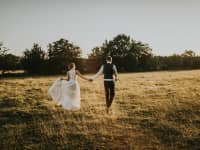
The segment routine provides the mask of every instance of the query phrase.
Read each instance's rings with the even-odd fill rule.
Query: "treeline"
[[[119,34],[110,41],[106,41],[100,46],[93,48],[87,59],[81,57],[82,51],[80,47],[72,43],[65,39],[61,39],[52,43],[48,44],[47,49],[43,50],[39,44],[34,43],[32,48],[27,49],[23,52],[23,56],[19,57],[8,53],[10,50],[3,46],[3,43],[0,43],[0,69],[3,75],[7,70],[16,70],[20,69],[24,70],[29,74],[56,74],[65,73],[67,68],[67,64],[71,62],[75,62],[79,71],[87,73],[96,72],[102,63],[104,63],[106,56],[110,55],[113,57],[113,61],[117,66],[120,72],[150,71],[163,70],[172,70],[195,69],[200,69],[200,56],[197,56],[194,51],[190,50],[186,50],[181,54],[175,54],[171,56],[158,56],[154,55],[151,49],[148,44],[136,41],[124,34]]]

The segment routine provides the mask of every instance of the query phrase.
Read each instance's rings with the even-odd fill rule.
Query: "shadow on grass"
[[[37,108],[35,110],[34,107],[35,106],[30,106],[29,102],[25,103],[15,99],[5,97],[1,99],[0,100],[0,127],[2,127],[7,124],[22,124],[20,123],[27,124],[25,123],[29,124],[34,118],[35,120],[39,118],[42,119],[52,119],[51,115],[48,112],[48,108],[43,105],[38,105],[38,103],[32,103],[32,105],[34,105],[35,104]],[[32,107],[31,111],[30,108],[30,107]]]
[[[31,114],[22,109],[18,109],[24,105],[23,103],[14,99],[10,99],[5,97],[0,100],[0,127],[3,127],[4,125],[11,124],[18,124],[26,122],[31,120]]]
[[[67,140],[67,144],[64,147],[64,148],[73,150],[76,149],[95,149],[95,145],[94,141],[96,140],[91,140],[93,139],[86,137],[88,136],[81,134],[77,134],[77,133],[75,134],[71,133],[66,135]]]
[[[182,108],[177,108],[176,110],[172,110],[167,112],[160,112],[147,108],[143,109],[145,108],[136,109],[137,107],[130,107],[136,105],[137,106],[136,103],[131,105],[125,105],[124,102],[120,102],[120,103],[121,110],[128,110],[127,115],[129,116],[125,117],[121,117],[117,119],[117,122],[124,122],[136,128],[145,134],[150,137],[154,137],[167,149],[200,149],[200,134],[196,133],[190,136],[189,135],[185,135],[183,131],[181,130],[180,125],[188,127],[188,130],[195,130],[192,128],[199,128],[199,124],[200,122],[197,117],[194,117],[200,115],[199,107],[200,109],[200,107],[195,104],[190,104]],[[161,122],[160,117],[160,113],[164,114],[165,118],[164,122]],[[172,123],[173,125],[170,124]]]
[[[53,149],[95,149],[94,140],[83,134],[73,133],[73,128],[67,128],[72,129],[67,132],[60,133],[64,125],[62,122],[59,122],[59,118],[55,118],[58,114],[58,112],[49,108],[43,103],[29,103],[28,101],[25,103],[15,99],[5,97],[0,99],[0,142],[0,148],[7,149],[44,149],[48,148]],[[80,119],[78,114],[70,114],[76,119]]]
[[[179,128],[178,130],[179,126],[176,127],[161,123],[159,120],[153,120],[152,118],[150,119],[144,119],[140,120],[139,124],[140,128],[144,130],[146,133],[154,136],[163,144],[167,147],[169,148],[182,149],[199,149],[200,147],[199,143],[200,141],[200,134],[198,137],[194,137],[184,136],[180,129]],[[185,121],[184,123],[186,123]]]

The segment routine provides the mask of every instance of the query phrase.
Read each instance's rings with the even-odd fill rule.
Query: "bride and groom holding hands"
[[[64,109],[71,110],[77,110],[81,108],[80,103],[81,105],[80,98],[80,87],[78,82],[76,78],[78,76],[83,79],[91,82],[95,80],[102,74],[104,74],[104,85],[106,101],[106,111],[107,113],[111,112],[111,105],[113,101],[115,94],[115,83],[118,79],[118,75],[116,66],[112,63],[112,58],[111,56],[107,56],[106,61],[106,63],[102,65],[100,69],[92,78],[88,78],[84,76],[77,70],[76,71],[75,63],[70,63],[68,66],[67,78],[60,78],[55,81],[51,87],[50,87],[48,92],[50,96],[57,105],[61,105]]]

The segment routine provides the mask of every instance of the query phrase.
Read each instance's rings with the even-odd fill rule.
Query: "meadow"
[[[95,82],[89,82],[78,79],[81,86],[81,109],[77,111],[68,111],[59,106],[55,106],[51,99],[48,96],[47,91],[50,86],[59,76],[47,76],[8,78],[0,78],[0,149],[4,150],[17,149],[21,150],[25,149],[32,150],[43,149],[54,150],[59,149],[80,150],[84,149],[89,150],[98,149],[102,150],[106,149],[121,150],[165,150],[188,149],[195,150],[200,149],[200,70],[194,70],[192,71],[172,71],[119,74],[120,81],[116,81],[116,96],[113,105],[113,114],[109,115],[105,113],[105,103],[103,81],[101,77]]]

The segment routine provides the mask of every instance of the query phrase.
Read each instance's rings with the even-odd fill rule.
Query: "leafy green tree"
[[[103,56],[103,52],[101,47],[95,47],[90,51],[92,51],[88,56],[89,60],[91,57],[91,59],[95,58],[99,58],[99,57]]]
[[[3,42],[0,42],[0,69],[2,72],[2,74],[4,74],[6,70],[7,66],[6,68],[6,57],[7,53],[9,50],[9,49],[3,46]]]
[[[59,39],[61,40],[56,41],[51,44],[48,45],[48,60],[49,72],[54,73],[62,73],[65,69],[66,71],[66,65],[71,62],[76,62],[76,59],[80,58],[81,54],[81,50],[80,47],[76,46],[72,43],[71,43],[67,40],[63,39]]]
[[[135,58],[136,58],[138,63],[137,66],[137,70],[139,70],[144,71],[151,70],[152,56],[153,58],[152,50],[149,46],[148,44],[140,42],[141,41],[137,42],[132,40],[131,46],[132,44],[131,51],[134,56],[135,54]]]
[[[102,49],[104,53],[103,57],[104,59],[104,61],[107,55],[111,55],[113,57],[113,61],[117,66],[119,71],[124,71],[122,72],[126,71],[125,65],[126,66],[124,63],[124,58],[127,57],[130,49],[130,37],[123,34],[120,34],[113,38],[113,40],[107,41],[106,40],[104,44],[103,42]]]
[[[88,71],[95,72],[97,69],[98,71],[98,69],[104,61],[103,58],[104,58],[103,55],[104,55],[103,51],[101,47],[95,47],[91,50],[93,51],[88,55],[88,62],[87,60],[88,66],[87,64]]]
[[[190,50],[185,50],[184,53],[181,54],[181,56],[186,57],[195,57],[196,55],[196,53],[194,51]]]
[[[114,40],[107,41],[107,40],[102,44],[101,48],[97,47],[93,49],[92,48],[92,53],[88,56],[90,56],[89,59],[93,58],[97,59],[98,57],[98,62],[102,61],[102,59],[106,60],[105,59],[106,56],[110,55],[113,57],[113,61],[117,66],[119,71],[134,71],[147,69],[150,67],[149,60],[151,60],[152,54],[152,50],[148,45],[141,42],[137,42],[131,39],[130,36],[128,36],[124,34],[119,34],[112,39]]]
[[[25,70],[29,73],[35,73],[37,74],[45,72],[45,51],[43,51],[40,45],[35,43],[34,43],[32,48],[30,50],[28,49],[25,50],[21,61],[22,64],[24,69]]]
[[[193,67],[192,65],[193,69],[200,69],[200,56],[197,56],[193,58]]]
[[[113,38],[113,40],[112,40],[107,43],[106,43],[103,45],[104,55],[110,55],[114,57],[115,58],[123,58],[129,54],[131,43],[130,37],[123,34],[120,34]]]
[[[193,67],[197,65],[196,64],[195,65],[196,61],[194,62],[196,55],[196,53],[194,51],[190,50],[186,50],[181,54],[183,61],[183,68],[186,69],[192,69],[196,67]]]
[[[5,65],[4,69],[6,70],[10,70],[15,71],[13,70],[21,69],[20,61],[20,57],[16,56],[12,54],[6,54],[5,57]]]
[[[3,42],[0,42],[0,56],[2,56],[6,55],[9,50],[9,49],[3,46]]]

